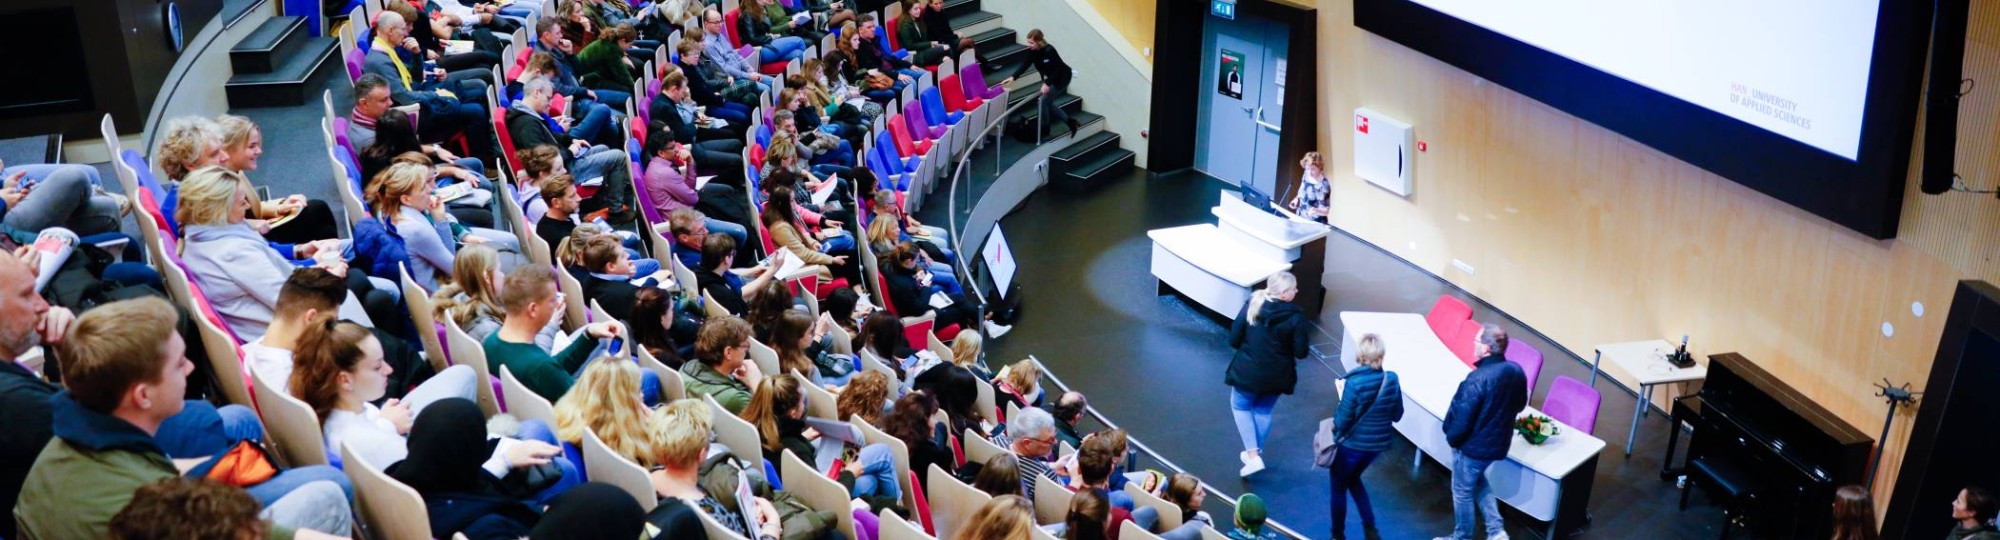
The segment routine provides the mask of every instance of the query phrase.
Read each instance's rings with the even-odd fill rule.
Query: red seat
[[[733,47],[743,47],[743,42],[740,35],[739,25],[740,15],[740,8],[728,10],[725,15],[726,32]]]
[[[1449,295],[1440,295],[1429,312],[1425,315],[1426,323],[1440,339],[1446,339],[1456,331],[1460,322],[1471,318],[1472,310],[1469,305],[1457,298]]]
[[[983,100],[975,98],[968,99],[963,90],[961,81],[958,75],[954,74],[944,77],[939,83],[942,99],[949,112],[971,112],[983,104]]]
[[[901,113],[891,117],[888,125],[896,145],[896,149],[903,159],[922,156],[928,154],[933,142],[928,140],[919,141],[911,137],[907,125],[907,120],[903,118]]]
[[[904,49],[900,46],[896,30],[900,28],[899,24],[900,16],[889,18],[885,26],[881,28],[886,35],[890,49],[896,51],[900,51]]]
[[[511,138],[511,133],[506,125],[504,110],[495,109],[491,111],[496,136],[501,146],[509,171],[524,171],[516,156],[517,150]]]

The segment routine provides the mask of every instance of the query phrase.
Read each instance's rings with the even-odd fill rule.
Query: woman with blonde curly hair
[[[647,424],[653,414],[640,397],[643,376],[641,369],[633,361],[601,356],[585,367],[571,390],[554,404],[557,437],[566,444],[580,447],[586,430],[593,432],[612,452],[645,466],[657,465]],[[568,452],[574,457],[579,452]]]
[[[169,121],[163,129],[158,143],[151,156],[152,164],[160,169],[164,193],[154,193],[160,196],[160,209],[169,229],[178,233],[180,225],[177,216],[179,184],[193,171],[207,167],[220,165],[228,160],[228,154],[224,146],[221,126],[212,120],[201,117],[183,117]]]

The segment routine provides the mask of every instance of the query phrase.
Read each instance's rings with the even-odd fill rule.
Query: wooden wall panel
[[[1084,0],[1110,23],[1135,50],[1140,50],[1149,64],[1152,62],[1152,55],[1148,54],[1153,46],[1157,9],[1156,0]]]
[[[2000,200],[1991,195],[1917,195],[1913,164],[1899,239],[1878,242],[1352,26],[1352,0],[1317,0],[1321,45],[1319,110],[1327,129],[1319,142],[1334,177],[1334,223],[1488,300],[1586,359],[1598,343],[1690,335],[1697,353],[1741,351],[1866,433],[1877,433],[1885,410],[1869,385],[1884,378],[1921,383],[1926,378],[1955,282],[1964,278],[2000,282]],[[1965,76],[1983,81],[1963,102],[1957,169],[1975,189],[2000,187],[2000,182],[2000,26],[2000,0],[1975,0]],[[1417,156],[1415,193],[1406,199],[1373,187],[1352,174],[1351,110],[1364,105],[1412,123],[1430,150]],[[1889,438],[1879,483],[1892,481],[1909,432],[1900,429]],[[1466,261],[1476,273],[1454,270],[1452,260]],[[1912,301],[1926,305],[1926,317],[1912,314]]]

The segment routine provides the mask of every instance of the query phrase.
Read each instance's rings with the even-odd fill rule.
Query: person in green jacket
[[[580,83],[589,88],[631,93],[634,88],[633,63],[626,53],[636,39],[637,33],[629,23],[603,29],[595,40],[576,54],[576,74]]]
[[[490,373],[497,377],[503,365],[528,389],[551,402],[561,399],[574,382],[574,376],[587,362],[601,339],[620,337],[625,332],[617,321],[604,321],[585,326],[582,333],[566,348],[552,355],[535,344],[535,335],[552,320],[563,313],[566,300],[558,291],[555,270],[545,265],[527,265],[515,269],[506,276],[501,295],[501,306],[506,312],[501,328],[481,342]]]
[[[192,363],[185,357],[186,344],[175,330],[179,315],[170,303],[151,297],[102,305],[74,322],[59,350],[66,389],[51,398],[54,436],[35,460],[13,511],[21,539],[109,538],[112,518],[127,505],[141,487],[209,466],[205,459],[171,459],[153,439],[162,423],[180,412]],[[346,536],[349,513],[339,486],[326,481],[307,484],[273,503],[267,512],[275,522],[265,529],[267,538],[334,538],[295,527],[306,523]],[[328,487],[339,504],[328,505],[320,487]],[[339,507],[340,512],[310,512],[310,506]]]
[[[752,334],[751,325],[734,315],[709,318],[699,330],[696,341],[695,362],[684,364],[681,370],[689,397],[709,395],[732,414],[740,414],[750,404],[751,388],[761,383],[764,376],[756,363],[746,361]]]

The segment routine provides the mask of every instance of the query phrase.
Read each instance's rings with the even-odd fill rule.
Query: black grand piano
[[[1771,538],[1824,538],[1831,535],[1829,517],[1834,492],[1839,486],[1865,483],[1865,468],[1874,440],[1737,353],[1710,355],[1707,378],[1699,393],[1675,401],[1667,462],[1670,467],[1681,422],[1694,426],[1684,468],[1662,470],[1665,478],[1687,475],[1689,490],[1704,489],[1732,517],[1739,517],[1760,536]]]

